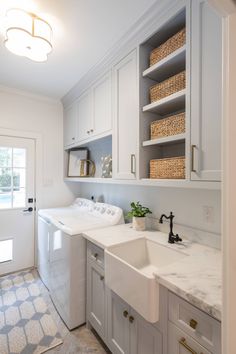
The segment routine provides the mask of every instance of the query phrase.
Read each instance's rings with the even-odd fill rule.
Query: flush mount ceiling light
[[[9,9],[6,14],[6,34],[5,45],[8,50],[17,55],[26,57],[34,61],[41,62],[46,61],[48,55],[52,50],[51,37],[52,39],[52,31],[51,27],[47,22],[36,15],[25,11],[20,9]]]

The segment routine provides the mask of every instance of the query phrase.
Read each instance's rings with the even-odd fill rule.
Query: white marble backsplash
[[[202,230],[196,228],[192,228],[188,226],[177,224],[174,220],[174,225],[173,232],[179,234],[180,237],[190,240],[190,241],[204,245],[215,248],[220,250],[221,248],[221,235],[216,233],[213,233]],[[159,217],[156,217],[150,216],[148,217],[147,218],[147,226],[148,228],[166,233],[169,233],[169,220],[167,220],[163,219],[163,224],[159,224]]]

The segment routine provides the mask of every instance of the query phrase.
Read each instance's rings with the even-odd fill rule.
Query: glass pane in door
[[[2,209],[11,208],[12,194],[12,169],[10,168],[0,168],[0,209]]]
[[[25,187],[26,183],[25,172],[26,172],[24,168],[14,168],[13,171],[13,208],[25,207],[26,201],[26,191]]]

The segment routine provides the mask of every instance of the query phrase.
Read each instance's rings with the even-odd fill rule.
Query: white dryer
[[[86,295],[85,291],[86,287],[86,242],[81,233],[89,230],[124,223],[123,211],[118,207],[103,203],[95,203],[86,199],[78,198],[71,206],[63,208],[49,209],[39,210],[38,217],[38,270],[41,278],[49,290],[52,299],[59,313],[70,330],[86,322],[85,321]]]

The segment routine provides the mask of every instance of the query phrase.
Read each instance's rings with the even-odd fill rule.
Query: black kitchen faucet
[[[162,224],[163,222],[163,218],[167,218],[165,219],[170,220],[170,229],[168,242],[173,244],[173,243],[182,241],[182,240],[177,233],[176,236],[173,232],[173,220],[175,216],[174,216],[172,212],[170,212],[170,215],[168,217],[164,214],[161,215],[159,222],[160,223]]]

